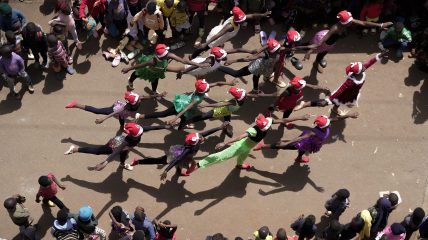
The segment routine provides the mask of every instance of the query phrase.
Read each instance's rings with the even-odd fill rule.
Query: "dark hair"
[[[388,196],[388,198],[390,202],[392,207],[396,206],[398,203],[398,198],[397,194],[393,193],[390,193]]]
[[[162,222],[164,223],[163,224],[167,225],[171,225],[171,221],[170,220],[166,220]]]
[[[117,222],[122,222],[122,217],[123,209],[119,206],[115,206],[111,209],[111,213]]]
[[[305,232],[307,233],[312,232],[313,226],[314,225],[316,220],[314,215],[308,215],[304,220],[301,230],[301,232]]]
[[[337,220],[333,219],[330,223],[330,228],[331,232],[336,233],[337,233],[341,232],[343,227]]]
[[[419,225],[422,221],[425,216],[425,212],[422,208],[418,207],[416,208],[415,208],[412,214],[411,219],[411,220],[415,225]]]
[[[144,220],[146,216],[146,215],[143,208],[139,207],[137,207],[134,212],[134,218],[137,220],[141,222],[144,221]]]
[[[39,185],[43,187],[47,187],[51,185],[52,183],[50,179],[46,176],[43,176],[39,177],[38,181]]]
[[[146,9],[148,13],[152,15],[153,14],[154,14],[157,8],[157,5],[155,1],[149,1],[146,6]]]
[[[277,240],[287,240],[287,234],[284,228],[279,228],[276,234],[276,236]]]
[[[30,33],[34,33],[38,31],[39,30],[35,23],[34,22],[30,22],[26,24],[26,28],[25,26],[27,32]]]
[[[71,13],[71,9],[68,5],[67,7],[61,8],[60,10],[63,14],[68,15],[72,14]]]
[[[0,55],[3,55],[1,56],[5,55],[10,54],[12,51],[10,46],[8,45],[3,45],[0,49]]]
[[[258,238],[262,239],[266,239],[269,234],[269,232],[270,232],[268,227],[266,226],[261,227],[258,231]]]
[[[211,239],[214,240],[224,240],[225,239],[222,233],[217,233],[213,235]]]
[[[132,237],[132,240],[145,240],[145,234],[143,230],[139,230],[135,232]]]
[[[5,208],[11,210],[9,209],[14,209],[16,206],[17,202],[16,198],[10,197],[12,198],[7,198],[4,202],[4,206]]]
[[[339,199],[344,200],[348,198],[349,198],[350,194],[350,192],[346,189],[339,189],[335,194]]]
[[[350,227],[357,232],[359,232],[363,229],[365,224],[363,219],[359,216],[357,216],[353,218],[350,223]]]
[[[238,236],[237,238],[236,236],[234,240],[243,240],[243,238],[242,238]]]
[[[63,34],[65,27],[61,25],[57,24],[53,26],[52,29],[53,33],[56,34]]]
[[[55,46],[58,42],[58,40],[56,36],[52,34],[49,34],[47,37],[47,42],[49,46]]]
[[[15,37],[16,37],[14,32],[12,31],[6,31],[5,33],[5,37],[8,39],[15,39]]]
[[[183,11],[186,10],[187,6],[187,4],[184,0],[180,0],[180,1],[177,6],[177,10],[178,9]]]
[[[62,209],[60,209],[57,214],[57,221],[62,225],[66,223],[68,219],[68,210],[64,208]]]

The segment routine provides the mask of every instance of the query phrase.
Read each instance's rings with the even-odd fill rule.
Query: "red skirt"
[[[337,105],[351,105],[356,104],[360,94],[360,90],[364,83],[364,82],[360,84],[356,84],[353,80],[347,79],[337,90],[333,92],[331,96],[330,95],[328,99],[334,104]]]

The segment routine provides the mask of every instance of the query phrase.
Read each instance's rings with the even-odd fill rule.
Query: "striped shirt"
[[[69,60],[69,58],[66,50],[64,46],[61,41],[58,41],[57,46],[48,48],[48,54],[52,62],[64,64],[68,64]]]

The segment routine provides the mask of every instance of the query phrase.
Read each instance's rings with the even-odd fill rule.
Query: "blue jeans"
[[[391,48],[393,47],[402,50],[402,51],[406,49],[409,43],[410,42],[406,41],[400,42],[394,39],[386,37],[382,42],[382,46],[383,44],[384,48]]]

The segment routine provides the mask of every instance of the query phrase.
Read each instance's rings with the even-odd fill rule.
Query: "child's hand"
[[[128,68],[124,68],[121,70],[123,74],[125,74],[129,72],[129,69]]]
[[[218,143],[215,147],[216,150],[218,150],[222,148],[227,144],[224,143]]]
[[[162,172],[161,176],[160,174],[161,180],[161,181],[165,180],[167,176],[167,172],[163,171],[165,172]]]
[[[66,189],[66,185],[63,185],[59,186],[62,190],[65,190]]]
[[[103,121],[102,119],[97,118],[95,121],[96,124],[100,124],[104,122]]]
[[[348,117],[356,119],[357,117],[358,119],[359,113],[357,112],[353,112],[355,113],[351,113],[347,114]]]
[[[306,114],[302,116],[301,119],[301,120],[306,121],[310,119],[310,114]]]
[[[40,199],[36,199],[35,201],[36,203],[40,203],[42,201]]]

